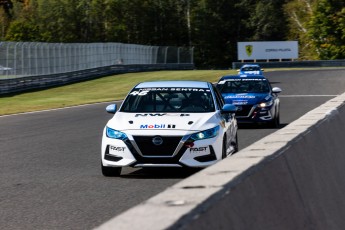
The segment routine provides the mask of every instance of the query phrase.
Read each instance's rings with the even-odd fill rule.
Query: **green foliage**
[[[19,20],[12,23],[11,23],[8,34],[7,33],[6,40],[9,41],[24,41],[22,42],[29,41],[33,41],[37,40],[36,34],[37,36],[38,29],[36,26],[29,22],[23,20],[21,21]]]
[[[250,27],[254,33],[251,40],[260,41],[278,41],[285,40],[287,33],[287,23],[285,19],[283,10],[282,6],[285,2],[285,0],[265,0],[257,2],[254,12],[251,16],[249,21],[250,23]]]
[[[234,15],[229,13],[235,11],[235,1],[223,0],[218,1],[206,0],[198,4],[193,11],[192,14],[193,27],[192,32],[192,43],[196,48],[195,52],[196,56],[196,62],[197,66],[204,66],[210,68],[217,66],[220,67],[230,67],[231,60],[235,60],[234,45],[236,41],[235,37],[233,36],[236,32],[237,28],[237,23],[234,19]]]
[[[288,36],[289,39],[298,40],[300,48],[300,59],[322,59],[324,60],[345,58],[345,1],[329,0],[293,0],[285,5],[285,12],[287,12],[289,16],[289,20],[290,32]]]
[[[288,16],[287,21],[288,19],[289,32],[286,39],[293,40],[297,40],[299,43],[299,55],[300,59],[305,60],[310,60],[317,59],[317,55],[315,47],[310,38],[308,34],[309,29],[310,20],[314,12],[313,9],[317,1],[318,0],[292,0],[285,4],[284,10]]]
[[[195,62],[198,67],[211,68],[229,68],[232,62],[237,60],[237,41],[268,41],[299,40],[301,59],[325,59],[344,58],[345,17],[344,1],[326,0],[183,0],[38,0],[13,1],[13,6],[8,13],[0,8],[0,23],[1,33],[0,37],[10,41],[75,42],[113,42],[163,46],[193,46],[195,51]]]
[[[338,59],[345,58],[345,31],[344,27],[345,17],[345,2],[341,1],[319,0],[316,6],[315,12],[313,16],[310,24],[310,28],[309,35],[315,45],[317,49],[318,55],[320,59]]]

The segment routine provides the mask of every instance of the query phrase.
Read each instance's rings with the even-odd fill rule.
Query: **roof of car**
[[[243,79],[247,78],[256,79],[266,79],[263,75],[251,74],[242,74],[238,75],[228,75],[221,77],[220,81],[221,80],[232,79]]]
[[[165,87],[169,87],[196,88],[209,88],[208,82],[200,81],[153,81],[149,82],[144,82],[140,83],[135,87],[138,88],[154,88]]]
[[[241,67],[241,68],[246,67],[261,67],[257,64],[246,64],[242,66]]]

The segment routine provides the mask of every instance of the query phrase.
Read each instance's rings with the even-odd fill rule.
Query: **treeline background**
[[[300,60],[314,60],[345,59],[345,0],[339,0],[0,0],[0,40],[7,41],[83,43],[90,42],[112,42],[136,44],[159,46],[193,46],[195,53],[195,62],[197,67],[214,68],[230,67],[232,61],[237,61],[237,41],[274,41],[295,40],[299,41]]]

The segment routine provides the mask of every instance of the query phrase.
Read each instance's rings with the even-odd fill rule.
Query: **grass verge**
[[[152,72],[132,73],[116,75],[83,82],[42,90],[11,95],[0,96],[0,115],[4,115],[35,111],[58,108],[93,103],[120,100],[124,98],[130,89],[140,82],[146,81],[163,80],[198,80],[216,82],[220,76],[228,74],[236,74],[236,71],[232,70],[191,70],[187,71],[160,71]]]

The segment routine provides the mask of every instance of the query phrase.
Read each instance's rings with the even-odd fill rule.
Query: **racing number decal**
[[[137,96],[141,96],[148,95],[146,94],[150,91],[140,91],[142,92],[138,91],[134,91],[129,94],[133,96],[139,95]]]

